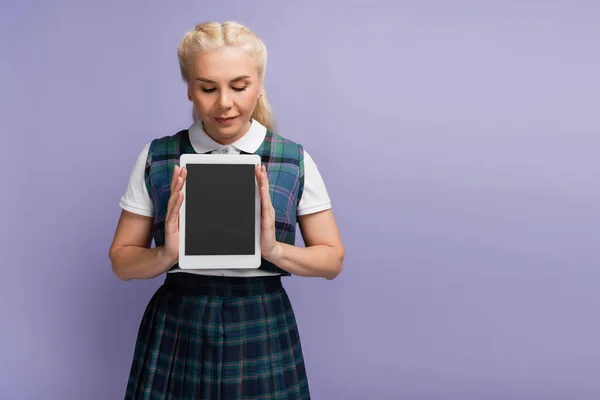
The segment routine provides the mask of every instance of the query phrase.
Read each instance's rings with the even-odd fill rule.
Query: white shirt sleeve
[[[297,216],[310,214],[326,210],[331,208],[331,202],[323,179],[316,164],[310,155],[305,150],[304,155],[304,171],[305,175],[304,182],[304,189],[298,207],[297,212]]]
[[[150,144],[148,142],[144,147],[138,156],[130,175],[128,184],[125,192],[120,199],[119,205],[125,210],[134,213],[150,217],[154,216],[153,204],[145,184],[145,166]]]

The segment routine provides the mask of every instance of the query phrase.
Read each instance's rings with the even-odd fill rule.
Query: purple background
[[[600,4],[590,1],[383,2],[335,1],[270,2],[248,1],[15,1],[3,1],[0,10],[0,109],[2,201],[0,304],[0,399],[122,399],[140,318],[149,298],[162,280],[121,282],[112,274],[107,254],[120,210],[118,203],[136,156],[146,142],[190,125],[190,106],[177,68],[176,47],[185,30],[204,20],[240,20],[260,34],[270,50],[267,89],[283,135],[303,143],[316,160],[327,183],[347,250],[344,274],[334,281],[294,278],[285,282],[296,308],[314,399],[488,399],[600,399],[600,231]]]

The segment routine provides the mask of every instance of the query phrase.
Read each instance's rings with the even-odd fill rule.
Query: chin
[[[227,127],[216,127],[215,130],[218,134],[224,136],[228,137],[237,135],[240,131],[242,127],[240,126],[231,126]]]

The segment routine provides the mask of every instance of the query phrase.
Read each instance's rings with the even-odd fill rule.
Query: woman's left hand
[[[261,256],[265,259],[271,261],[276,255],[279,249],[278,241],[276,241],[275,228],[275,211],[270,197],[268,180],[265,165],[255,166],[255,172],[260,193],[261,205],[261,231],[260,236]]]

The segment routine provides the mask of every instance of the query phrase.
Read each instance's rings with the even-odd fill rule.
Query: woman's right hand
[[[185,167],[181,168],[177,165],[175,165],[170,189],[171,193],[170,197],[168,201],[165,223],[165,230],[164,255],[165,259],[168,263],[168,268],[170,268],[178,262],[179,250],[179,211],[184,197],[182,190],[187,174],[187,170]]]

